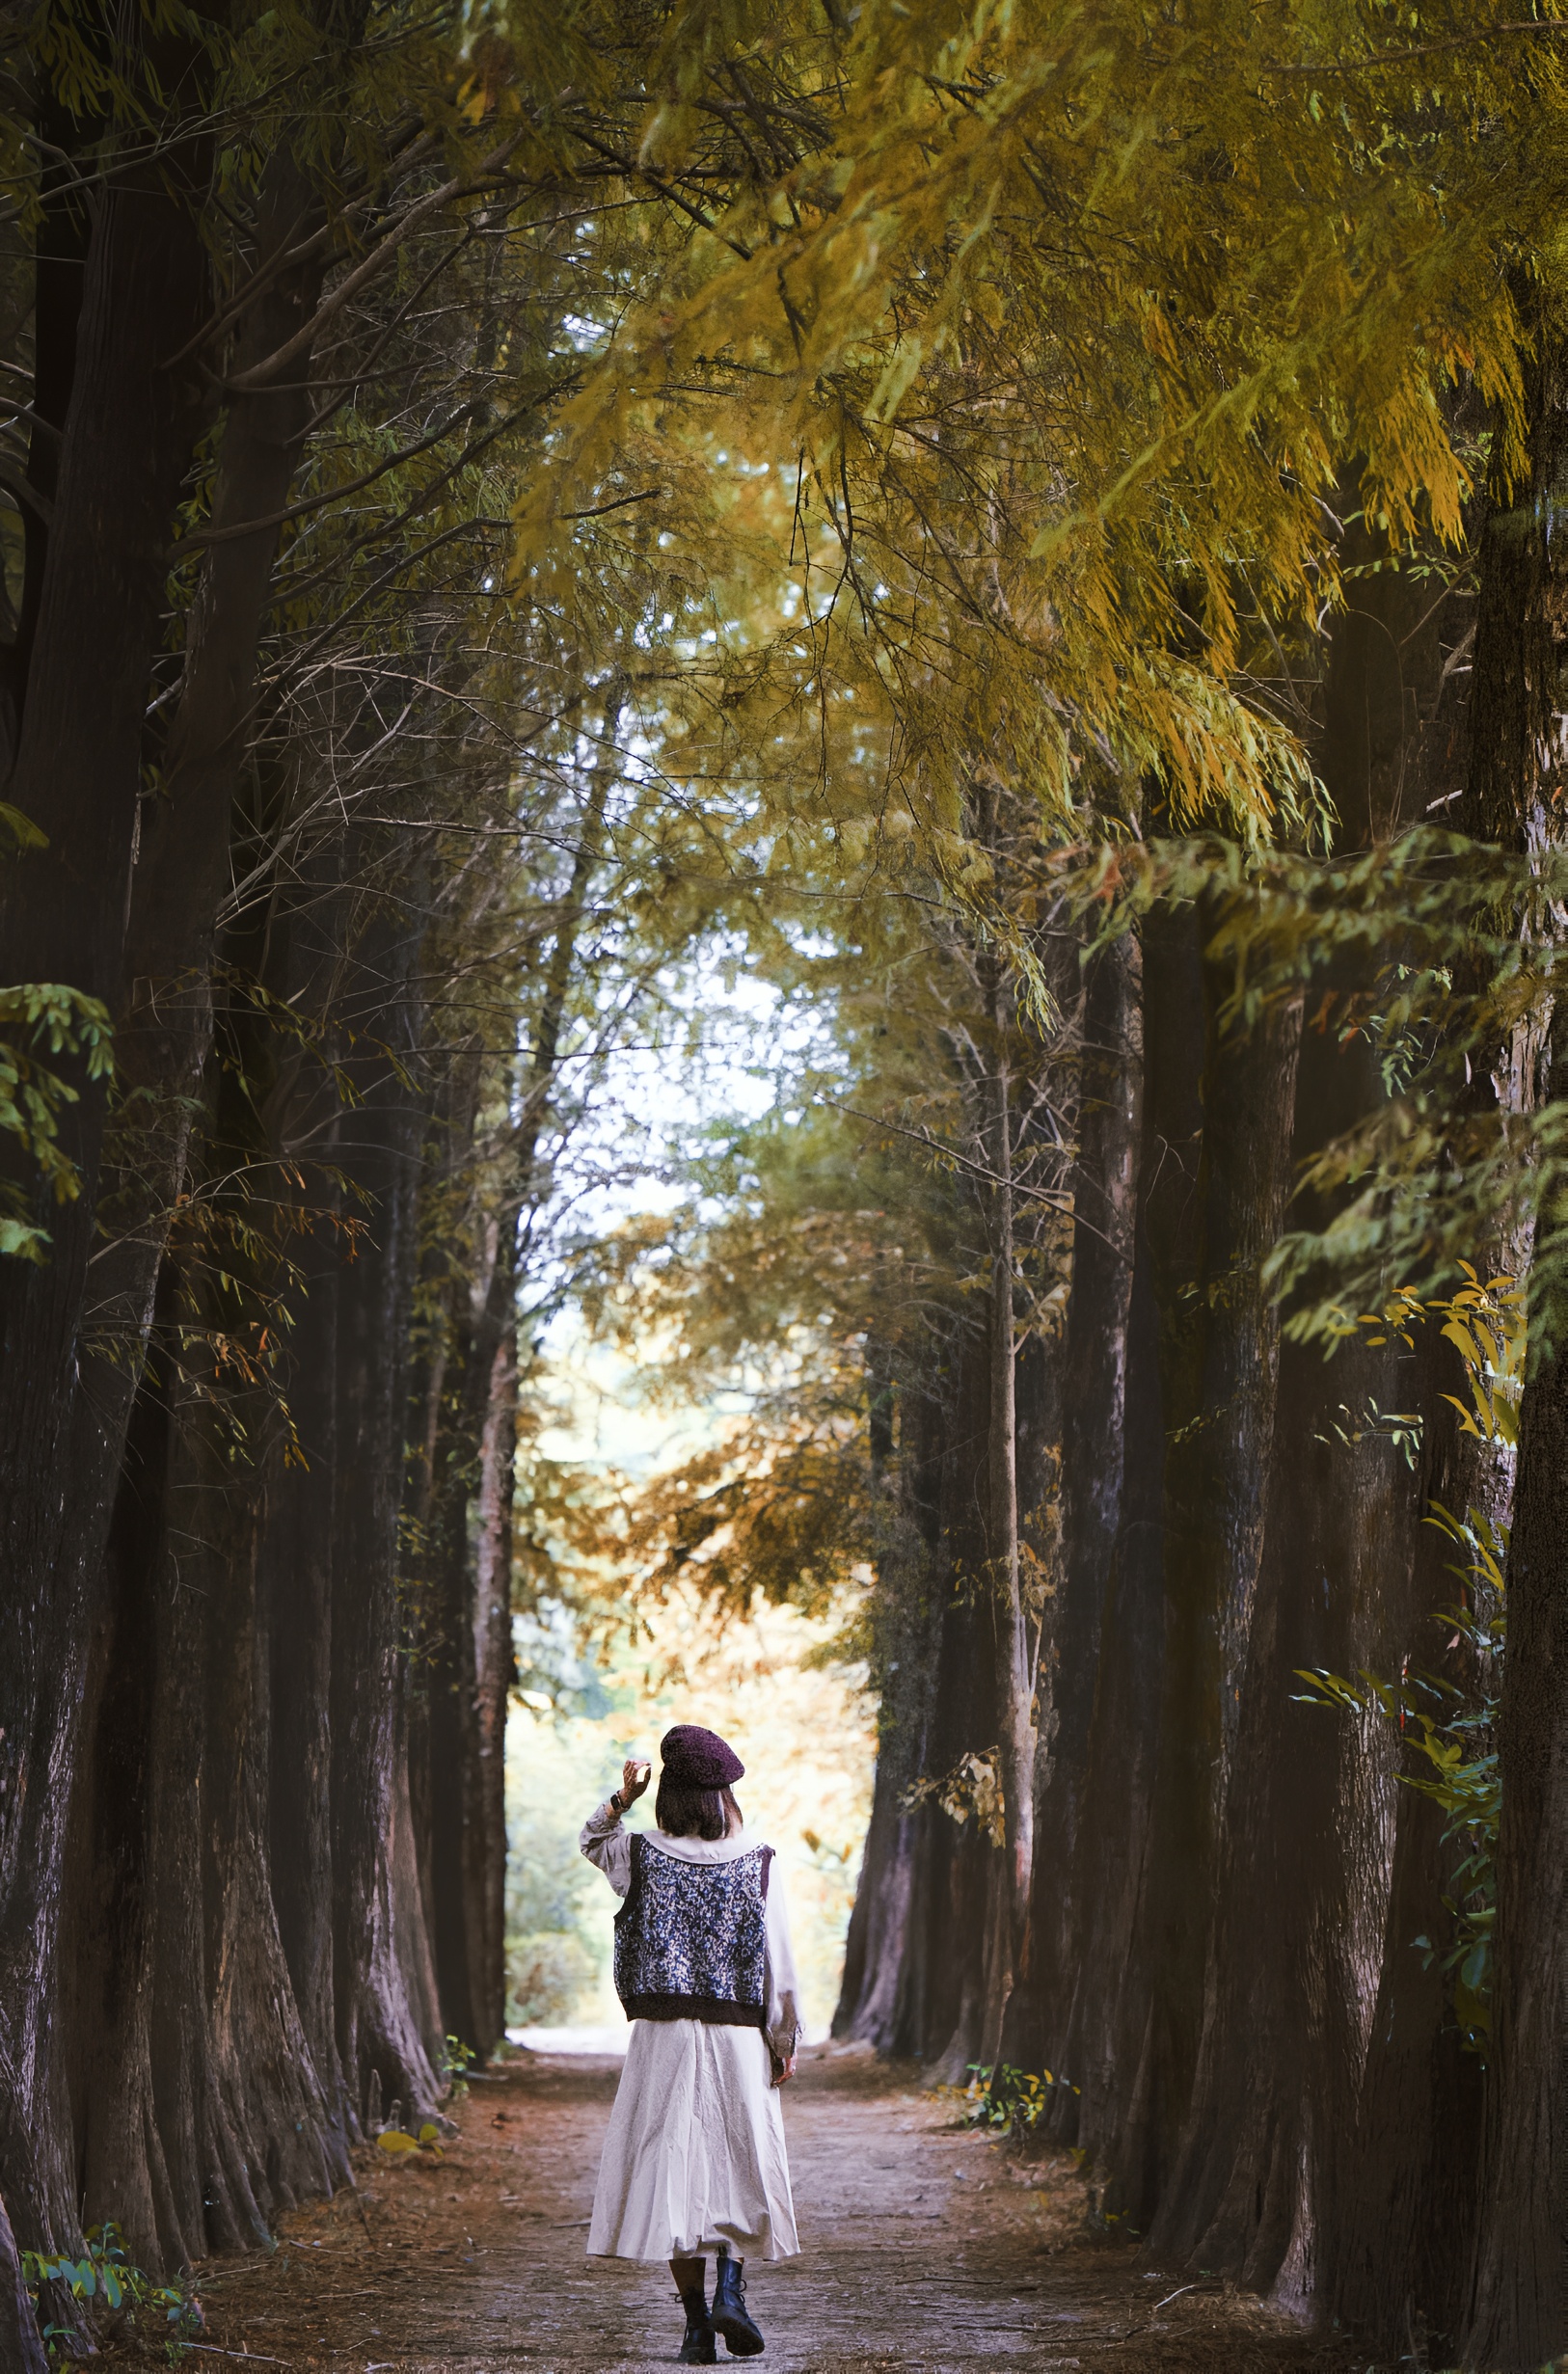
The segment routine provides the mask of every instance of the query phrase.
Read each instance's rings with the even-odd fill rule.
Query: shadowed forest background
[[[1568,717],[1568,103],[1562,21],[1435,0],[21,0],[0,16],[0,2365],[34,2373],[94,2329],[90,2237],[113,2224],[146,2280],[265,2238],[283,2209],[347,2182],[355,2144],[436,2114],[460,2060],[574,1987],[561,1740],[635,1671],[652,1706],[722,1685],[781,1822],[820,1984],[852,1895],[834,2031],[954,2080],[972,2065],[1039,2079],[1039,2142],[1082,2152],[1110,2220],[1400,2361],[1523,2374],[1568,2350],[1568,1371],[1560,1076]],[[620,1377],[624,1416],[586,1456],[568,1425],[572,1362]]]

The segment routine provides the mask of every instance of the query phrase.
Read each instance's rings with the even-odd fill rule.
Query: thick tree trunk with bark
[[[1531,1373],[1526,1387],[1508,1569],[1508,1632],[1500,1735],[1502,1803],[1498,1863],[1493,2064],[1489,2075],[1473,2314],[1463,2355],[1467,2366],[1514,2374],[1568,2349],[1568,1912],[1563,1892],[1568,1842],[1568,1333],[1560,1290],[1535,1298]],[[1540,322],[1529,383],[1530,484],[1487,522],[1473,697],[1474,796],[1489,835],[1523,852],[1561,843],[1565,770],[1560,723],[1568,699],[1568,581],[1557,524],[1568,493],[1568,345],[1556,321]],[[1552,1016],[1538,1012],[1519,1031],[1498,1066],[1513,1103],[1533,1104],[1541,1092]],[[1552,928],[1546,917],[1526,912],[1527,937]]]
[[[70,983],[113,1005],[118,995],[143,746],[143,721],[170,530],[201,412],[194,381],[167,366],[197,328],[207,274],[178,154],[163,175],[134,175],[103,198],[88,261],[73,382],[9,797],[50,834],[50,848],[4,877],[0,928],[9,978]],[[77,1756],[91,1598],[106,1534],[128,1397],[121,1379],[103,1379],[103,1414],[78,1382],[91,1343],[83,1307],[96,1205],[105,1093],[86,1082],[62,1136],[84,1179],[78,1201],[40,1216],[53,1236],[47,1265],[0,1264],[0,1559],[9,1584],[0,1610],[0,2066],[14,2070],[23,2094],[1,2132],[28,2133],[27,2165],[0,2164],[0,2182],[26,2241],[69,2240],[77,2214],[60,2037],[58,1952],[69,1776]],[[81,698],[82,651],[94,653],[94,698]]]
[[[846,1943],[845,1964],[832,2033],[892,2051],[898,2028],[900,1994],[910,1940],[914,1867],[929,1810],[906,1810],[905,1793],[931,1765],[928,1753],[936,1680],[943,1441],[948,1414],[932,1379],[920,1389],[907,1386],[898,1391],[897,1490],[884,1518],[887,1536],[879,1560],[877,1658],[880,1680],[877,1763],[872,1810]]]
[[[149,1374],[138,1401],[111,1541],[94,1725],[77,1805],[68,1929],[75,1952],[68,2027],[85,2220],[119,2220],[141,2264],[179,2264],[211,2249],[264,2241],[276,2210],[346,2175],[346,2157],[299,2020],[273,1908],[267,1820],[270,1732],[269,1622],[256,1583],[263,1505],[262,1477],[235,1457],[237,1440],[261,1440],[267,1416],[260,1392],[228,1389],[215,1353],[185,1362],[174,1389]],[[204,1280],[187,1291],[174,1275],[166,1281],[171,1327],[197,1321],[200,1299],[223,1300]],[[208,1327],[227,1315],[209,1305]]]
[[[1446,1983],[1438,1958],[1414,1947],[1417,1936],[1445,1936],[1443,1898],[1450,1894],[1459,1847],[1444,1839],[1445,1816],[1429,1798],[1405,1786],[1395,1794],[1394,1840],[1376,1998],[1354,2118],[1338,2135],[1331,2196],[1325,2203],[1319,2295],[1322,2310],[1388,2351],[1422,2342],[1438,2363],[1452,2361],[1466,2311],[1484,2083],[1479,2059],[1462,2050]],[[1417,1506],[1485,1507],[1489,1499],[1483,1448],[1461,1434],[1442,1394],[1456,1389],[1453,1350],[1428,1333],[1417,1351],[1418,1405],[1429,1413],[1419,1466],[1409,1481]],[[1446,1650],[1435,1613],[1454,1604],[1453,1546],[1446,1536],[1425,1526],[1403,1572],[1390,1575],[1389,1672],[1409,1663],[1473,1689],[1475,1678]],[[1409,1748],[1405,1766],[1415,1775],[1424,1767]]]
[[[1203,985],[1194,919],[1156,914],[1144,927],[1142,955],[1144,1085],[1133,1277],[1127,1322],[1122,1489],[1119,1522],[1099,1635],[1093,1713],[1072,1876],[1072,1995],[1064,2022],[1046,2041],[1047,2064],[1062,2082],[1052,2101],[1051,2131],[1074,2136],[1096,2156],[1114,2150],[1149,2095],[1152,1976],[1136,1952],[1146,1895],[1165,1654],[1165,1442],[1176,1409],[1185,1416],[1190,1399],[1190,1311],[1181,1295],[1193,1279],[1199,1253]],[[1122,2157],[1107,2164],[1122,2206],[1142,2199],[1149,2172]]]
[[[72,1330],[60,1413],[36,1394],[30,1418],[51,1424],[70,1480],[51,1551],[51,1586],[68,1642],[86,1633],[104,1544],[146,1474],[127,1472],[114,1497],[169,1222],[181,1185],[211,1026],[209,985],[214,919],[228,874],[230,789],[245,751],[261,614],[277,541],[276,526],[223,536],[244,521],[269,522],[287,496],[310,409],[303,378],[284,397],[237,396],[230,409],[215,504],[218,533],[198,598],[162,796],[146,819],[126,921],[149,663],[175,502],[199,417],[187,380],[166,361],[189,343],[205,280],[197,229],[176,190],[132,190],[108,202],[89,277],[75,393],[26,687],[26,722],[14,788],[24,796],[33,734],[54,731],[50,772],[68,803],[52,802],[49,823],[70,863],[56,907],[28,881],[28,928],[8,933],[8,956],[22,973],[79,980],[83,953],[111,972],[84,983],[114,1003],[122,945],[127,998],[117,1041],[122,1115],[100,1193],[91,1096],[81,1147],[88,1187],[41,1286],[11,1264],[0,1293],[67,1318],[76,1236],[97,1217],[109,1237],[95,1262],[93,1302]],[[203,2174],[216,2098],[188,2068],[170,2082],[192,2094],[165,2134],[149,2093],[158,2038],[189,2041],[207,2014],[189,1934],[161,1956],[182,1902],[211,1929],[185,1875],[149,1909],[148,1872],[173,1842],[94,1839],[125,1889],[114,1902],[135,1931],[83,1946],[95,1983],[109,1986],[116,2014],[94,2028],[85,2170],[88,2195],[133,2230],[153,2259],[198,2248],[208,2231],[257,2232],[256,2188]],[[104,1757],[130,1756],[178,1834],[189,1829],[156,1760],[179,1669],[160,1662],[147,1678],[140,1737],[117,1669],[95,1719]],[[69,812],[69,741],[51,692],[50,656],[68,634],[74,661],[84,634],[112,664],[85,705],[71,684],[68,709],[96,732],[90,789],[97,807],[122,794],[122,817]],[[131,1556],[135,1581],[110,1549],[111,1617],[140,1598],[149,1628],[126,1648],[131,1671],[159,1637],[156,1555],[146,1542]],[[320,264],[283,278],[255,310],[248,341],[268,350],[314,301]],[[284,151],[270,172],[262,233],[275,244],[298,234],[305,185]],[[241,2025],[227,2065],[239,2091],[298,2058],[293,2032],[274,2054],[244,2027],[237,1994],[228,2015]],[[53,1724],[56,1823],[68,1810],[70,1657]],[[40,1975],[32,1999],[49,2016],[55,1949],[32,1923]],[[82,851],[100,869],[102,914],[83,913]],[[91,537],[94,595],[83,597],[77,516]],[[101,528],[123,511],[122,568]],[[48,930],[69,941],[74,961],[49,961]],[[242,1873],[251,1844],[236,1831],[230,1864]],[[35,1836],[31,1851],[47,1879],[52,1851]],[[95,626],[92,602],[106,597],[117,615]],[[264,1954],[251,1957],[257,1983],[268,1983]],[[279,2116],[294,2107],[292,2083],[279,2096]],[[112,697],[119,651],[123,700]]]
[[[48,2374],[49,2362],[23,2278],[18,2248],[3,2200],[0,2200],[0,2374]]]
[[[1030,1913],[1030,1970],[1012,2015],[1013,2057],[1031,2068],[1047,2062],[1068,2015],[1076,1912],[1073,1883],[1104,1605],[1122,1514],[1128,1323],[1133,1275],[1143,1084],[1142,944],[1130,931],[1088,959],[1079,1068],[1072,1265],[1063,1355],[1061,1491],[1063,1506],[1063,1555],[1057,1599],[1047,1609],[1040,1691],[1044,1775],[1037,1824]]]
[[[1559,1317],[1551,1349],[1539,1357],[1526,1390],[1508,1566],[1508,1637],[1500,1740],[1502,1808],[1499,1842],[1493,2063],[1486,2110],[1483,2201],[1477,2252],[1473,2319],[1465,2345],[1464,2363],[1489,2374],[1527,2374],[1568,2348],[1568,1732],[1563,1677],[1568,1668],[1568,1354]]]
[[[987,2066],[998,2063],[1009,2002],[1026,1959],[1035,1804],[1035,1738],[1031,1663],[1021,1591],[1019,1545],[1014,1164],[1012,1067],[1007,1050],[1014,1020],[1000,962],[988,958],[983,961],[991,1045],[984,1140],[992,1175],[987,1203],[990,1271],[987,1321],[987,1503],[985,1513],[988,1613],[992,1632],[998,1763],[1004,1808],[1004,1870],[997,1875],[988,1953],[981,2059]]]
[[[1463,2329],[1476,2199],[1482,2071],[1476,2056],[1463,2052],[1446,1983],[1437,1961],[1412,1945],[1417,1935],[1444,1936],[1459,1845],[1444,1841],[1442,1812],[1414,1789],[1397,1789],[1378,1982],[1353,2115],[1334,2126],[1325,2157],[1316,2298],[1324,2311],[1390,2352],[1423,2348],[1446,2363]],[[1459,1591],[1452,1542],[1431,1525],[1411,1522],[1435,1505],[1506,1521],[1512,1463],[1494,1446],[1460,1431],[1446,1394],[1463,1391],[1453,1349],[1428,1326],[1403,1360],[1393,1339],[1368,1390],[1381,1404],[1423,1413],[1420,1453],[1412,1473],[1392,1485],[1405,1509],[1391,1511],[1380,1586],[1383,1672],[1435,1671],[1473,1697],[1478,1681],[1473,1659],[1437,1624]],[[1397,654],[1402,741],[1395,759],[1386,746],[1387,725],[1367,737],[1386,751],[1367,802],[1365,829],[1411,824],[1439,813],[1461,832],[1476,829],[1473,790],[1467,788],[1466,675],[1448,663],[1463,653],[1468,604],[1462,592],[1434,607],[1424,584],[1407,585],[1384,571],[1373,650],[1380,642],[1384,689],[1354,702],[1364,719],[1388,718],[1395,704],[1388,661]],[[1476,1246],[1473,1258],[1483,1273],[1502,1266],[1502,1257]],[[1407,1743],[1404,1767],[1416,1775],[1430,1769]],[[1474,1095],[1490,1099],[1490,1087],[1477,1079]]]
[[[994,1631],[985,1578],[990,1347],[984,1337],[964,1339],[952,1378],[953,1398],[942,1444],[932,1692],[923,1770],[933,1778],[953,1773],[966,1755],[988,1750],[996,1741]],[[956,2083],[983,2057],[989,1956],[994,1950],[1001,1857],[973,1818],[960,1823],[929,1800],[917,1816],[906,1959],[900,1977],[893,2050],[930,2063],[942,2079]]]
[[[1406,1406],[1399,1347],[1353,1343],[1327,1364],[1315,1347],[1283,1350],[1257,1596],[1217,1862],[1201,2038],[1181,2149],[1151,2234],[1154,2247],[1304,2304],[1322,2290],[1335,2223],[1370,2172],[1353,2169],[1363,2087],[1371,2056],[1388,2046],[1371,2030],[1385,1956],[1394,1837],[1393,1757],[1383,1728],[1292,1703],[1301,1668],[1396,1673],[1412,1643],[1407,1616],[1422,1502],[1419,1485],[1374,1414]],[[1394,826],[1419,776],[1413,658],[1404,649],[1425,607],[1419,588],[1385,571],[1357,585],[1357,607],[1334,625],[1322,767],[1352,850]],[[1383,1085],[1365,1042],[1332,1031],[1324,1009],[1303,1039],[1295,1102],[1294,1157],[1304,1160],[1380,1104]],[[1341,966],[1330,985],[1338,996],[1366,987],[1364,967]]]
[[[890,1685],[881,1725],[876,1818],[866,1845],[834,2032],[871,2039],[892,2053],[930,2064],[939,2077],[958,2082],[982,2056],[1004,1858],[972,1817],[960,1823],[931,1798],[906,1811],[902,1803],[911,1781],[952,1776],[965,1756],[984,1753],[996,1743],[994,1632],[986,1577],[990,1345],[985,1336],[960,1336],[950,1371],[901,1396],[906,1538],[893,1546],[899,1579],[880,1658]]]
[[[406,1750],[401,1713],[397,1530],[407,1394],[408,1326],[415,1275],[418,1174],[425,1122],[413,1083],[418,1068],[417,982],[424,885],[408,883],[398,906],[379,917],[357,955],[365,1007],[349,1002],[356,1022],[369,1018],[386,1055],[372,1052],[368,1035],[343,1064],[359,1098],[345,1115],[339,1140],[359,1186],[372,1200],[375,1256],[347,1265],[339,1281],[337,1380],[338,1399],[331,1709],[336,2034],[352,2117],[365,2118],[375,2079],[382,2102],[429,2107],[437,2091],[402,1931],[419,1917],[405,1893],[414,1875]]]
[[[505,1804],[505,1731],[510,1691],[515,1675],[511,1590],[518,1406],[518,1371],[515,1310],[515,1237],[507,1238],[501,1260],[511,1273],[504,1286],[504,1316],[491,1359],[487,1406],[481,1443],[476,1519],[474,1588],[475,1679],[477,1713],[476,1826],[479,1838],[479,1949],[476,1958],[475,2019],[487,2054],[503,2037],[505,2019],[505,1881],[508,1846]]]
[[[81,178],[81,151],[102,123],[65,106],[46,83],[38,99],[38,130],[47,158],[40,176],[39,218],[34,246],[32,422],[28,439],[27,486],[37,499],[22,503],[23,573],[14,637],[0,653],[0,781],[8,777],[15,756],[41,606],[49,537],[45,504],[51,511],[58,499],[63,438],[75,376],[77,338],[93,224]]]
[[[511,1655],[509,1579],[515,1375],[516,1211],[503,1219],[476,1294],[463,1281],[468,1307],[460,1309],[444,1363],[446,1410],[437,1446],[440,1473],[435,1502],[433,1589],[427,1602],[424,1680],[430,1837],[430,1927],[446,2030],[483,2057],[493,2051],[504,2025],[504,1934],[500,1897],[505,1863],[504,1793],[500,1762]]]
[[[1274,1441],[1279,1326],[1262,1280],[1262,1263],[1279,1234],[1290,1187],[1290,1125],[1301,1015],[1299,1001],[1270,1010],[1246,1039],[1224,1029],[1220,1010],[1229,983],[1204,964],[1206,1051],[1198,1222],[1202,1229],[1199,1277],[1184,1296],[1190,1345],[1174,1377],[1165,1448],[1164,1657],[1149,1871],[1135,1955],[1150,1991],[1149,2028],[1136,2090],[1123,2090],[1120,2132],[1109,2127],[1097,2145],[1108,2169],[1118,2172],[1141,2224],[1164,2195],[1191,2093],[1203,2015],[1205,1962],[1222,1811],[1237,1733]]]

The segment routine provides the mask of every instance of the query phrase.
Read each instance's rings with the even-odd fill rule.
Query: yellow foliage
[[[1518,287],[1552,231],[1563,156],[1560,68],[1550,44],[1536,44],[1527,84],[1468,13],[1423,9],[1419,44],[1393,8],[1198,1],[1176,12],[1125,0],[870,0],[854,11],[693,0],[674,12],[654,67],[637,172],[673,207],[663,257],[555,418],[551,452],[516,511],[518,584],[545,583],[562,517],[637,455],[685,485],[689,530],[716,587],[711,655],[672,697],[691,717],[690,763],[707,780],[743,751],[763,814],[858,814],[885,865],[908,823],[956,899],[985,906],[987,881],[965,850],[964,791],[982,762],[1035,798],[1047,835],[1076,836],[1087,805],[1125,814],[1128,785],[1156,782],[1176,825],[1210,820],[1249,837],[1300,826],[1312,798],[1301,745],[1253,686],[1265,652],[1312,634],[1339,594],[1338,518],[1355,504],[1389,553],[1458,539],[1471,479],[1449,431],[1450,391],[1463,379],[1493,411],[1504,456],[1519,456]]]

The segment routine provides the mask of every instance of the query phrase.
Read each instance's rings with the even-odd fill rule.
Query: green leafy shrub
[[[446,2034],[437,2057],[437,2073],[446,2085],[449,2097],[455,2100],[465,2099],[470,2091],[466,2074],[476,2059],[474,2051],[453,2034]]]
[[[57,1142],[63,1108],[77,1101],[77,1091],[39,1059],[41,1052],[84,1060],[90,1080],[107,1079],[113,1071],[110,1014],[100,1002],[64,984],[0,985],[0,1128],[18,1141],[59,1204],[75,1200],[80,1184],[76,1169]],[[30,1218],[30,1200],[14,1182],[0,1182],[0,1254],[43,1261],[49,1235]]]
[[[186,2286],[151,2277],[128,2259],[118,2225],[110,2222],[88,2230],[80,2257],[51,2256],[29,2250],[21,2253],[22,2278],[36,2310],[41,2287],[48,2281],[67,2284],[73,2298],[94,2308],[115,2313],[127,2309],[147,2312],[159,2330],[171,2359],[177,2358],[190,2337],[204,2329],[200,2302]],[[60,2357],[76,2336],[71,2329],[52,2322],[43,2326],[43,2337],[52,2359]]]
[[[1036,2074],[1003,2064],[994,2068],[969,2064],[968,2082],[962,2092],[963,2123],[1008,2134],[1031,2132],[1037,2127],[1054,2091],[1064,2090],[1076,2093],[1079,2090],[1048,2070]]]

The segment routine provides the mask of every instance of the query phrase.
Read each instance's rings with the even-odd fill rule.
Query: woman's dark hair
[[[660,1830],[671,1837],[695,1837],[709,1841],[722,1840],[728,1833],[731,1813],[740,1821],[740,1809],[731,1788],[706,1789],[671,1777],[666,1770],[660,1777],[654,1814]]]

